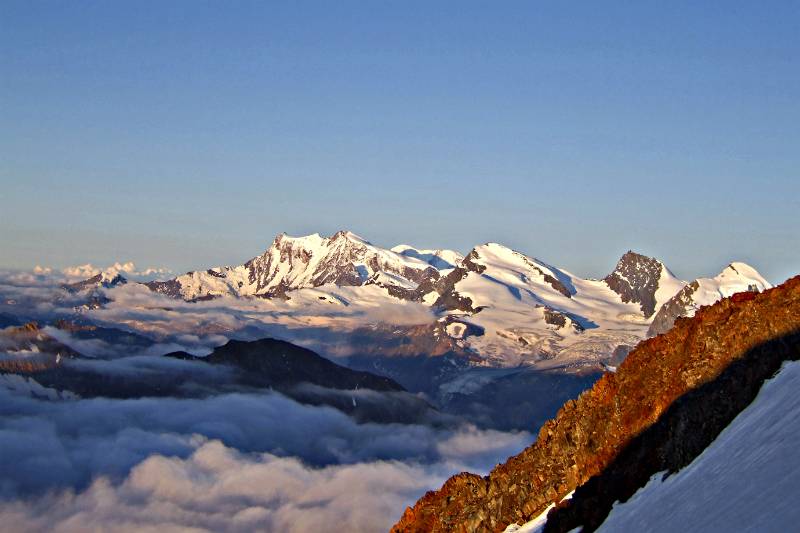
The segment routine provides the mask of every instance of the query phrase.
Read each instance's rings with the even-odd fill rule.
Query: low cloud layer
[[[136,531],[200,531],[231,532],[270,531],[281,532],[348,531],[360,532],[385,531],[421,492],[442,482],[451,471],[450,465],[435,464],[426,467],[394,461],[382,461],[312,468],[295,458],[280,457],[270,454],[242,454],[218,441],[204,442],[186,459],[155,454],[136,465],[121,483],[114,483],[106,478],[98,478],[83,493],[64,492],[33,501],[0,502],[0,523],[14,531],[69,532],[91,530]]]
[[[82,531],[98,529],[120,531],[384,531],[417,497],[459,471],[485,471],[525,447],[534,438],[526,432],[508,433],[425,419],[434,425],[359,423],[334,408],[304,405],[275,392],[229,392],[201,398],[82,399],[45,388],[20,376],[0,376],[0,524],[9,531]],[[115,377],[157,375],[180,376],[185,381],[219,382],[225,369],[199,369],[209,375],[187,376],[187,363],[153,356],[180,349],[204,354],[231,338],[252,339],[270,336],[292,340],[308,346],[329,346],[346,339],[348,329],[332,330],[331,323],[357,324],[391,315],[411,323],[431,317],[428,310],[398,303],[394,308],[331,306],[324,316],[309,315],[307,308],[320,305],[317,296],[298,297],[288,306],[264,300],[228,299],[189,303],[150,292],[136,283],[102,291],[110,300],[98,309],[86,305],[86,295],[68,293],[60,287],[64,276],[42,268],[35,272],[0,272],[0,316],[51,323],[60,318],[89,322],[102,327],[88,335],[45,326],[42,334],[95,359],[69,362],[83,371]],[[368,402],[370,391],[350,392],[353,401]],[[316,395],[344,393],[312,390]]]
[[[202,399],[150,398],[131,400],[89,399],[46,401],[40,387],[23,388],[17,378],[13,387],[0,380],[0,521],[11,530],[40,531],[77,531],[95,528],[136,531],[148,530],[271,531],[315,531],[335,523],[340,531],[381,531],[397,518],[405,506],[455,472],[469,470],[485,471],[531,442],[531,434],[479,430],[471,426],[449,429],[415,425],[359,424],[335,409],[302,405],[278,394],[229,394]]]
[[[430,309],[421,304],[404,301],[373,303],[341,305],[321,304],[316,290],[295,294],[289,305],[282,301],[225,297],[203,302],[186,302],[155,293],[139,283],[131,283],[110,289],[98,289],[109,300],[100,308],[87,307],[87,294],[71,294],[61,288],[64,279],[54,275],[14,271],[0,271],[0,312],[21,317],[25,320],[52,321],[58,318],[69,318],[79,315],[98,325],[135,332],[163,345],[165,349],[153,348],[145,353],[165,353],[182,349],[201,356],[232,338],[247,340],[270,337],[286,340],[314,350],[326,356],[335,357],[350,355],[359,345],[352,343],[351,330],[356,327],[383,322],[399,325],[431,323],[435,320]],[[90,356],[115,356],[115,347],[98,344],[87,348]],[[352,300],[348,287],[336,289],[343,300]]]

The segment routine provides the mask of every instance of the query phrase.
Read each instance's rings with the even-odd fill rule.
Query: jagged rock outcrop
[[[620,295],[623,302],[639,303],[644,316],[648,318],[652,316],[661,304],[657,298],[658,288],[666,288],[671,291],[670,297],[682,282],[678,281],[670,271],[657,259],[645,256],[628,250],[619,260],[613,272],[604,278],[605,283],[615,292]]]
[[[699,310],[693,318],[679,319],[668,333],[644,341],[629,354],[616,373],[605,374],[592,388],[564,405],[555,417],[543,426],[535,443],[485,476],[463,473],[449,479],[440,490],[427,493],[413,508],[408,508],[392,532],[500,532],[510,524],[526,522],[595,476],[601,475],[644,435],[687,401],[705,406],[708,416],[722,411],[728,416],[751,397],[754,385],[780,360],[800,357],[800,279],[799,275],[778,287],[759,294],[751,292],[740,293]],[[701,432],[705,419],[724,420],[724,415],[703,417],[703,412],[691,411],[679,420],[686,424],[700,424]],[[741,378],[742,387],[715,388],[715,383],[729,381],[731,375]],[[572,519],[557,529],[564,531],[582,522]],[[660,432],[661,442],[675,433],[675,426],[668,425],[673,431]],[[690,398],[709,390],[713,393],[699,401]],[[685,451],[678,442],[671,442],[679,455]],[[753,354],[764,354],[764,346],[772,356],[756,358]]]
[[[259,387],[273,387],[278,388],[299,383],[308,383],[332,389],[369,389],[377,391],[405,391],[400,385],[389,378],[362,371],[353,370],[334,363],[305,348],[284,341],[269,338],[253,341],[231,340],[219,347],[215,348],[211,354],[203,357],[197,357],[185,352],[175,352],[164,356],[216,365],[225,365],[237,369],[241,376],[240,382]]]
[[[76,293],[87,290],[92,290],[102,288],[111,288],[128,283],[127,279],[119,273],[113,275],[105,273],[99,273],[99,274],[78,282],[62,285],[63,288],[69,292]]]

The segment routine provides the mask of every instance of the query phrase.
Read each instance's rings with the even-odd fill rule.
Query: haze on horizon
[[[398,244],[466,250],[481,242],[497,241],[583,276],[603,276],[628,248],[660,258],[682,279],[713,275],[731,260],[747,261],[774,283],[800,272],[800,175],[800,40],[800,6],[792,2],[639,3],[626,6],[503,4],[415,2],[376,7],[352,2],[238,3],[234,7],[190,2],[60,3],[6,1],[0,13],[0,267],[20,268],[128,261],[180,271],[241,262],[263,251],[278,232],[294,235],[350,229],[382,247]]]

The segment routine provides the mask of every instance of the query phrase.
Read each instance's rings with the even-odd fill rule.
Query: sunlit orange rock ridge
[[[675,400],[691,389],[715,379],[734,361],[743,357],[749,350],[770,340],[787,336],[800,330],[800,280],[799,276],[761,294],[742,293],[700,309],[692,319],[679,319],[669,332],[642,342],[623,362],[616,373],[607,373],[589,390],[564,405],[553,419],[544,424],[535,443],[497,467],[486,477],[465,473],[451,477],[440,490],[428,492],[412,508],[408,508],[391,532],[502,532],[509,524],[526,522],[606,468],[631,440],[653,424]]]

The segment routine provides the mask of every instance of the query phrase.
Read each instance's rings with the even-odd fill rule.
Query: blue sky
[[[167,266],[177,271],[240,262],[262,251],[277,233],[301,234],[351,229],[377,244],[468,249],[474,244],[495,240],[583,275],[602,276],[629,247],[659,257],[683,278],[714,274],[732,259],[748,261],[774,282],[800,271],[800,4],[793,2],[518,2],[1,2],[0,18],[0,266],[22,268],[133,260],[140,266]]]

